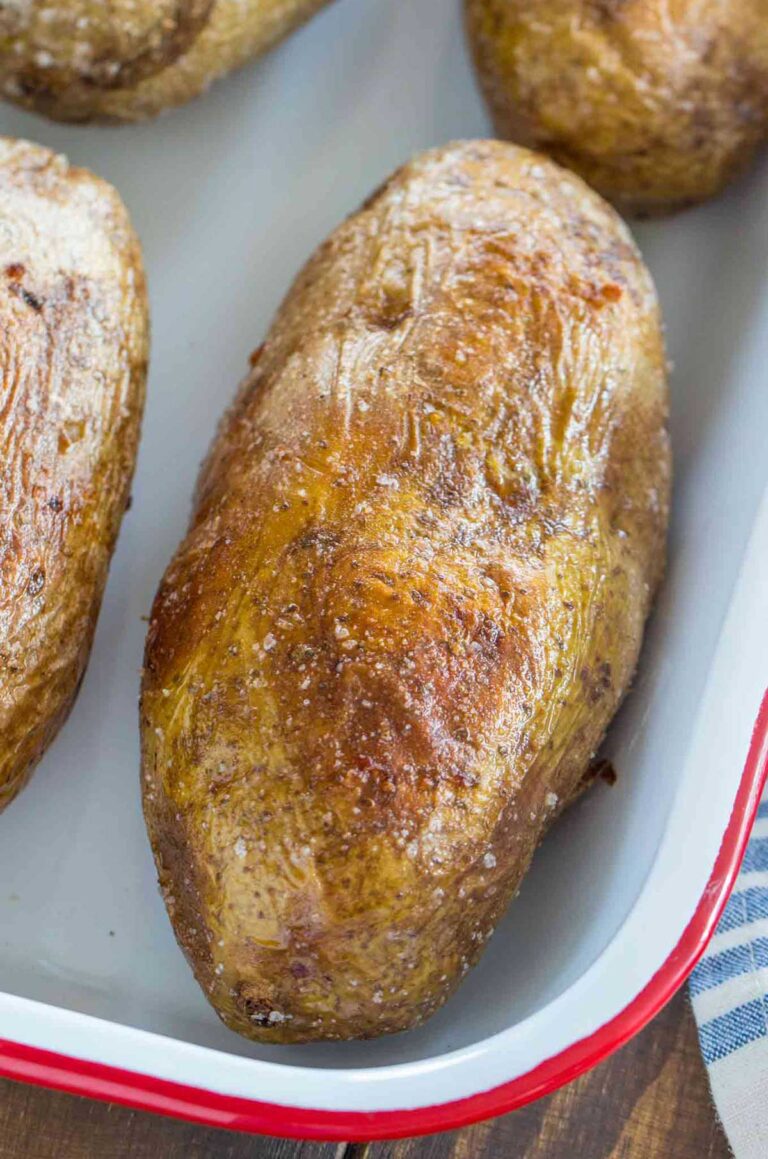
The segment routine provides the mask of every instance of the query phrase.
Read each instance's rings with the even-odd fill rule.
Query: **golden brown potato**
[[[40,146],[0,137],[0,441],[3,463],[0,499],[0,810],[16,795],[70,710],[85,668],[114,542],[128,497],[142,412],[147,351],[146,295],[139,247],[121,200],[109,185]]]
[[[542,149],[583,176],[590,184],[626,213],[649,215],[676,210],[714,195],[746,165],[768,134],[768,3],[760,0],[465,0],[469,33],[478,72],[499,135]]]
[[[0,4],[0,92],[8,99],[62,121],[135,121],[183,103],[205,90],[213,81],[263,52],[320,8],[328,0],[28,0],[22,5]]]
[[[406,166],[321,246],[297,278],[214,443],[200,480],[193,523],[157,594],[147,643],[142,708],[145,812],[163,891],[178,938],[209,998],[229,1027],[271,1042],[372,1036],[414,1026],[442,1004],[477,957],[515,891],[546,826],[581,789],[589,763],[632,675],[664,552],[669,476],[664,352],[653,285],[624,225],[581,181],[540,156],[497,141],[462,143],[427,153]]]

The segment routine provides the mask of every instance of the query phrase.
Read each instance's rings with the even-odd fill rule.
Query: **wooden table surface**
[[[681,992],[644,1032],[604,1064],[552,1096],[512,1114],[462,1131],[401,1142],[362,1144],[299,1143],[202,1128],[177,1121],[0,1080],[0,1159],[311,1159],[728,1159],[730,1153],[713,1111],[687,998]]]

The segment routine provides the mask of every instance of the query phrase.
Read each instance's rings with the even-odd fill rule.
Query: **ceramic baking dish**
[[[339,0],[265,61],[220,85],[206,98],[155,123],[127,129],[64,128],[2,107],[0,131],[37,138],[113,180],[125,196],[145,245],[153,308],[154,347],[145,430],[131,511],[124,524],[88,674],[75,712],[28,789],[0,820],[0,1070],[2,1074],[220,1125],[281,1135],[353,1140],[434,1131],[511,1109],[564,1083],[611,1052],[642,1027],[682,982],[706,943],[733,882],[766,772],[768,709],[759,710],[768,672],[768,505],[760,503],[768,481],[768,169],[765,165],[714,205],[636,231],[659,286],[668,324],[676,482],[669,568],[633,691],[607,745],[619,776],[614,788],[600,783],[553,831],[482,962],[443,1011],[419,1031],[369,1043],[281,1048],[250,1045],[223,1028],[204,1001],[173,939],[159,895],[139,806],[136,697],[146,615],[160,574],[185,525],[196,469],[217,421],[293,274],[320,239],[414,150],[489,129],[465,59],[457,6],[441,0]]]

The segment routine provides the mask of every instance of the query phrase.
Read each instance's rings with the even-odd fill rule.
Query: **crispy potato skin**
[[[41,147],[0,137],[0,443],[3,465],[0,501],[0,808],[4,808],[20,789],[70,710],[85,668],[115,538],[128,497],[143,403],[147,348],[146,296],[139,247],[120,199],[110,186]]]
[[[182,104],[204,91],[214,80],[261,54],[318,10],[328,0],[30,0],[22,5],[0,4],[0,92],[7,99],[61,121],[137,121]]]
[[[712,196],[745,167],[768,134],[768,3],[764,0],[535,0],[465,0],[468,30],[479,78],[499,135],[541,149],[574,170],[625,213],[648,216],[677,210]]]
[[[669,477],[665,362],[654,288],[624,225],[579,179],[537,155],[502,142],[465,142],[427,153],[406,166],[319,248],[294,283],[218,434],[200,478],[194,519],[156,597],[147,643],[142,701],[144,809],[164,895],[180,943],[215,1008],[230,1028],[270,1042],[375,1036],[417,1025],[443,1003],[476,958],[516,889],[546,826],[579,791],[592,756],[630,680],[664,553]]]

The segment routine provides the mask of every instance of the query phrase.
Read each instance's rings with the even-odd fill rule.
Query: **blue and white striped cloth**
[[[768,1159],[768,794],[763,798],[737,882],[706,953],[690,977],[690,990],[704,1060],[707,1066],[714,1100],[736,1159]]]

